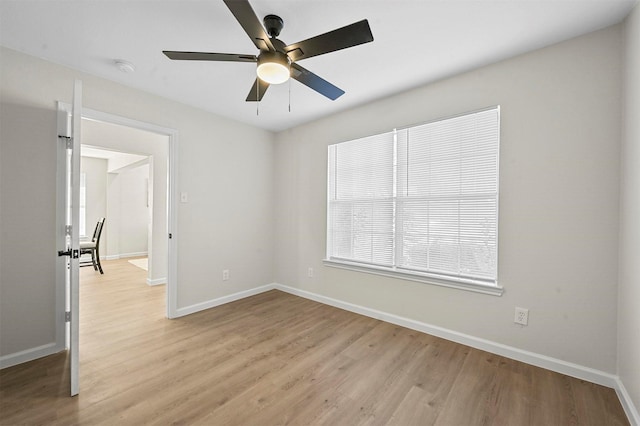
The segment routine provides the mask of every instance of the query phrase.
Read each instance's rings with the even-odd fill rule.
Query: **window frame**
[[[499,227],[499,183],[501,128],[501,113],[499,104],[494,106],[436,119],[394,130],[398,132],[421,126],[493,110],[497,111],[497,125],[496,180],[495,235],[496,252],[495,265],[495,280],[489,280],[485,283],[480,279],[468,278],[457,276],[442,275],[433,272],[410,270],[400,267],[397,258],[392,266],[382,266],[340,258],[330,256],[331,220],[330,210],[332,201],[329,189],[331,185],[330,159],[327,157],[327,170],[326,241],[325,259],[322,260],[325,266],[353,271],[360,272],[441,286],[497,296],[501,296],[505,289],[498,283]],[[394,196],[394,205],[400,197],[396,193],[398,175],[395,169],[393,174]],[[394,230],[395,247],[399,233]],[[331,151],[331,147],[341,143],[328,145],[327,154]],[[368,137],[361,137],[353,140],[365,139]],[[381,136],[389,132],[384,132]]]

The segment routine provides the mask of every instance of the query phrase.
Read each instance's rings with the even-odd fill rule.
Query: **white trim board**
[[[20,364],[31,361],[57,353],[65,349],[59,346],[55,341],[41,346],[6,355],[0,357],[0,369],[11,367]]]
[[[167,282],[167,278],[165,277],[161,278],[153,279],[147,278],[147,280],[146,281],[149,286],[153,286],[166,284]]]
[[[271,284],[236,293],[178,309],[178,316],[187,315],[274,289],[321,303],[428,334],[478,349],[543,368],[573,377],[616,389],[619,380],[616,375],[547,356],[509,346],[407,318],[328,297],[307,291],[276,283]]]
[[[634,405],[632,400],[625,387],[622,381],[617,377],[615,391],[632,426],[640,426],[640,414]]]
[[[273,283],[252,289],[235,293],[218,298],[181,308],[176,309],[176,318],[188,315],[238,300],[242,299],[278,288]]]
[[[487,340],[426,323],[331,298],[303,290],[279,284],[274,284],[274,288],[295,295],[349,311],[421,332],[512,359],[536,366],[615,389],[617,376],[612,374],[558,359]]]
[[[115,254],[117,255],[100,256],[101,260],[116,260],[125,258],[138,257],[147,256],[149,252],[132,252],[134,253]]]
[[[487,340],[384,312],[331,298],[322,295],[276,283],[273,283],[272,288],[321,303],[421,332],[512,359],[562,374],[584,380],[614,389],[631,424],[636,426],[640,426],[640,416],[631,398],[619,377],[616,375],[547,356]]]

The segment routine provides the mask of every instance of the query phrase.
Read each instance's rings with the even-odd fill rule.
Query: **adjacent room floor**
[[[324,305],[275,290],[175,320],[164,319],[165,286],[147,287],[145,271],[124,260],[104,262],[105,276],[83,267],[81,283],[80,396],[70,398],[66,352],[0,371],[0,424],[139,424],[271,425],[281,424],[374,425],[624,425],[629,423],[613,390],[397,326]]]

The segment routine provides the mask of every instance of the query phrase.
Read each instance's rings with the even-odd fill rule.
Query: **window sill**
[[[504,292],[504,288],[497,286],[485,285],[471,282],[443,279],[434,277],[424,274],[402,272],[381,267],[369,266],[343,261],[324,259],[323,262],[325,266],[378,275],[394,278],[418,282],[445,287],[485,294],[496,296],[501,296]]]

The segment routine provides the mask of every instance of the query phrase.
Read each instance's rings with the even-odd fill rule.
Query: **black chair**
[[[100,239],[105,220],[105,218],[100,218],[98,221],[91,241],[80,242],[80,255],[87,254],[91,254],[91,262],[88,261],[79,263],[81,267],[85,266],[89,266],[93,265],[95,271],[99,271],[103,275],[103,271],[100,263],[99,248]]]

